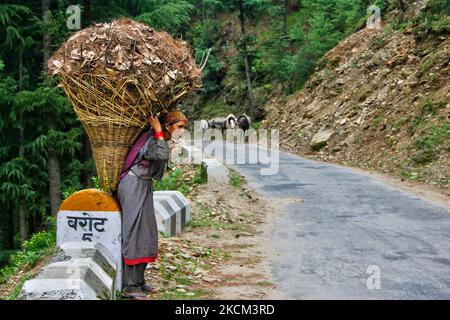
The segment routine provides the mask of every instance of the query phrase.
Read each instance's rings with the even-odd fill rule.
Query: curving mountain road
[[[272,240],[274,248],[279,254],[274,261],[272,270],[280,290],[288,297],[294,299],[450,299],[450,210],[394,188],[351,169],[325,163],[308,160],[285,152],[279,152],[279,172],[274,175],[260,175],[260,168],[269,166],[262,164],[229,165],[245,177],[251,186],[267,199],[286,199],[285,214],[280,216],[274,226]],[[226,153],[233,152],[234,145],[227,144]],[[255,145],[247,145],[248,150],[254,149]],[[292,202],[293,199],[303,199],[303,202]]]

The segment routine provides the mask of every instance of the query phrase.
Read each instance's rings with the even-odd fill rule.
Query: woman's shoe
[[[159,290],[150,285],[146,284],[145,284],[141,287],[144,292],[155,293],[159,292],[157,291]]]

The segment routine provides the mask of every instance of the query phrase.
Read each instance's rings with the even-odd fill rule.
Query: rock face
[[[310,143],[310,146],[312,150],[319,150],[324,147],[327,143],[328,141],[335,132],[334,130],[328,129],[326,130],[322,130],[315,134],[312,139]]]
[[[418,37],[413,26],[405,29],[389,30],[363,29],[349,36],[326,54],[324,59],[302,89],[285,99],[275,97],[265,106],[269,115],[261,127],[270,129],[279,128],[280,145],[283,150],[311,157],[315,159],[374,169],[440,186],[443,191],[449,195],[450,155],[447,148],[450,140],[450,127],[448,117],[450,110],[450,37],[431,33]]]

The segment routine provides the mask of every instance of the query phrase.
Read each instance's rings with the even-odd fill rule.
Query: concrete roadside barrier
[[[206,177],[207,183],[212,184],[225,184],[229,183],[229,176],[228,171],[222,163],[216,159],[204,159],[202,162],[202,175]]]
[[[19,297],[20,300],[109,300],[115,299],[115,282],[117,270],[117,266],[105,247],[99,243],[91,242],[71,242],[60,245],[57,252],[52,260],[53,262],[43,268],[36,278],[26,281],[22,287]]]
[[[47,279],[34,279],[25,282],[22,288],[19,298],[21,300],[96,300],[97,298],[95,293],[85,281],[78,279],[74,279],[70,281],[66,279],[55,279],[51,280]]]
[[[229,183],[229,176],[228,171],[222,163],[216,159],[205,156],[202,150],[195,146],[187,145],[182,147],[182,153],[183,157],[189,160],[195,164],[201,164],[202,168],[202,176],[206,179],[208,184],[224,184]]]
[[[190,161],[191,163],[196,164],[201,164],[202,160],[205,158],[201,149],[195,146],[187,145],[186,146],[182,146],[182,156]]]
[[[191,207],[190,203],[180,191],[154,191],[154,202],[155,212],[157,220],[158,230],[169,236],[174,236],[183,231],[186,225],[191,220]]]

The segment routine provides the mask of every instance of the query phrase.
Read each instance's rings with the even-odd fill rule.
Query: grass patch
[[[401,129],[403,126],[411,121],[411,118],[409,117],[399,118],[393,125],[393,129],[394,128],[397,130]]]
[[[405,169],[400,171],[400,177],[406,180],[416,180],[423,181],[424,178],[423,175],[422,175],[417,172],[413,172],[409,170],[405,170]]]
[[[262,124],[262,122],[260,121],[254,121],[253,123],[252,121],[251,128],[255,130],[259,130]]]
[[[432,162],[441,151],[445,150],[450,153],[450,147],[449,143],[450,139],[450,123],[444,123],[442,125],[430,128],[426,131],[425,135],[414,142],[414,146],[417,152],[411,159],[412,162],[417,165],[424,165]]]
[[[189,229],[191,228],[202,227],[207,227],[222,228],[224,229],[229,228],[229,224],[224,222],[216,221],[214,219],[215,216],[220,214],[212,211],[209,207],[204,204],[199,204],[200,210],[200,214],[192,219],[193,220],[189,221],[186,227]]]
[[[174,280],[179,284],[188,286],[192,284],[191,280],[187,279],[189,278],[181,277],[179,277]]]
[[[447,105],[445,101],[440,101],[435,103],[432,99],[427,97],[422,102],[422,106],[420,112],[416,117],[412,119],[409,130],[410,130],[411,135],[415,134],[426,118],[430,117],[435,116],[438,110],[443,108]]]
[[[391,149],[399,142],[396,139],[392,138],[390,138],[387,142],[387,148]]]
[[[373,46],[375,49],[379,49],[383,47],[387,42],[390,37],[395,31],[395,29],[393,23],[389,23],[383,30],[382,34],[373,40]]]
[[[28,274],[26,274],[20,278],[19,284],[18,284],[6,299],[7,300],[18,300],[20,293],[21,289],[23,285],[26,281],[31,279],[31,275],[27,273]]]
[[[202,174],[200,165],[195,165],[196,171],[196,175],[189,181],[183,178],[183,170],[180,168],[174,168],[174,164],[169,164],[168,174],[164,176],[161,180],[154,180],[154,191],[175,190],[179,191],[185,196],[189,194],[189,185],[197,185],[206,183],[206,179]]]
[[[183,195],[187,195],[189,192],[189,188],[187,184],[183,180],[182,182],[180,178],[183,172],[180,168],[173,168],[170,163],[169,166],[168,175],[164,176],[161,180],[154,181],[154,191],[173,190],[177,190],[183,193]]]
[[[385,116],[384,113],[376,117],[373,121],[373,125],[376,127],[378,127],[381,123],[383,120]]]
[[[274,284],[270,282],[266,281],[263,281],[256,283],[260,286],[266,287],[270,287],[274,286]]]
[[[246,179],[242,176],[235,170],[231,168],[229,168],[230,184],[235,187],[237,188],[241,187],[245,180]]]

